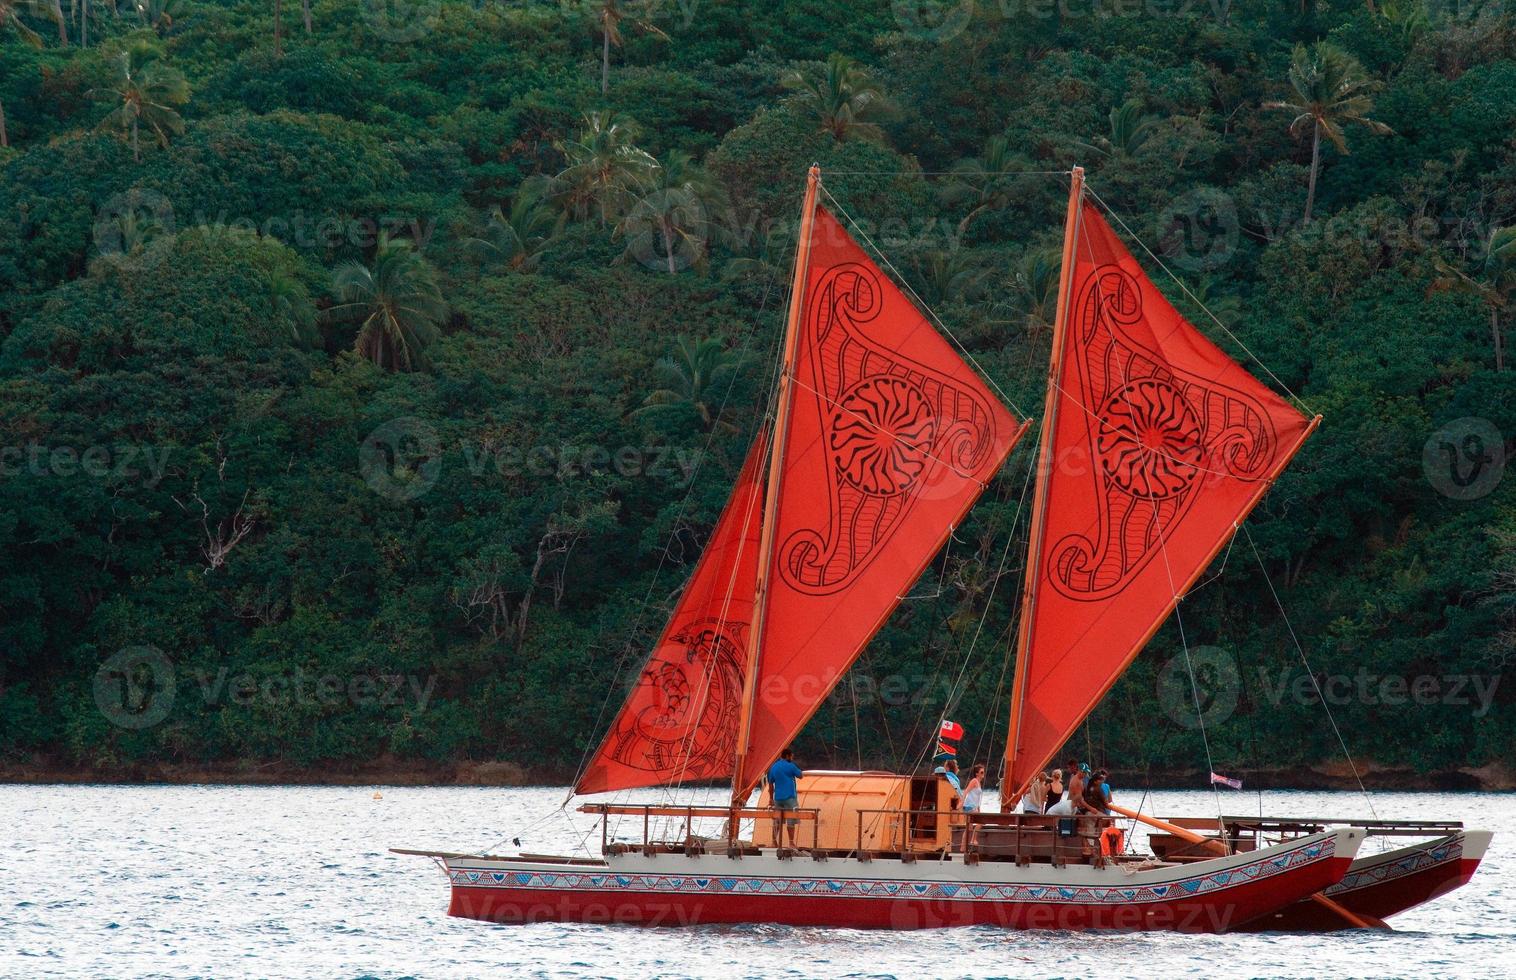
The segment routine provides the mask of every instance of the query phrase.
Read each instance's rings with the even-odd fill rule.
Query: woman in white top
[[[985,766],[981,764],[976,764],[971,771],[971,778],[963,794],[962,809],[965,813],[976,812],[981,808],[983,791],[982,781],[986,771]]]
[[[964,814],[978,812],[982,804],[983,788],[982,782],[986,771],[984,764],[976,764],[971,771],[971,777],[963,793],[961,807]],[[974,842],[975,827],[972,821],[968,821],[964,830],[963,845],[964,853],[968,853]]]

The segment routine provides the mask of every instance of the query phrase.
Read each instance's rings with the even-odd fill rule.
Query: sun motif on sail
[[[746,656],[744,640],[749,624],[699,618],[672,632],[644,669],[637,686],[647,690],[632,693],[632,700],[645,703],[643,709],[624,715],[610,739],[610,758],[623,765],[640,770],[675,773],[675,779],[696,779],[725,775],[730,769],[736,742],[736,721]]]
[[[1057,591],[1074,600],[1099,601],[1119,593],[1159,552],[1165,537],[1171,537],[1208,481],[1223,479],[1256,480],[1267,475],[1279,443],[1267,414],[1251,395],[1174,368],[1156,351],[1135,339],[1145,324],[1141,290],[1129,274],[1116,265],[1104,265],[1089,274],[1078,291],[1071,321],[1078,372],[1078,389],[1065,394],[1078,403],[1062,410],[1085,413],[1082,422],[1087,432],[1098,519],[1089,532],[1067,534],[1053,545],[1046,571]]]
[[[820,415],[825,461],[825,492],[831,496],[825,525],[802,528],[789,533],[780,547],[778,566],[782,581],[796,590],[816,596],[846,588],[884,548],[920,496],[974,477],[995,446],[995,420],[980,394],[872,339],[864,326],[886,312],[886,297],[903,306],[888,313],[919,319],[922,329],[932,329],[899,294],[885,288],[876,269],[859,262],[843,262],[825,271],[808,297],[800,353],[810,369],[802,372],[802,384],[814,388],[812,401]]]

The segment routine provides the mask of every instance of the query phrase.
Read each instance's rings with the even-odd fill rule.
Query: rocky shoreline
[[[473,786],[521,787],[536,786],[564,787],[573,776],[569,771],[552,768],[535,769],[504,761],[437,763],[390,760],[346,764],[334,763],[306,766],[282,762],[178,763],[140,763],[86,766],[32,760],[0,762],[0,784],[338,785]],[[1516,773],[1497,762],[1483,767],[1424,772],[1361,762],[1359,775],[1368,789],[1395,791],[1474,791],[1495,792],[1516,790]],[[1355,790],[1358,784],[1349,766],[1339,763],[1227,773],[1243,779],[1247,789]],[[1142,779],[1150,789],[1205,788],[1205,771],[1189,769],[1170,769],[1145,772]],[[1129,787],[1137,785],[1125,773],[1117,778]]]

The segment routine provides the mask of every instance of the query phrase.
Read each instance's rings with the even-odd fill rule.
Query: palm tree
[[[1516,311],[1516,226],[1493,229],[1486,247],[1484,260],[1472,276],[1440,260],[1436,264],[1441,275],[1433,284],[1433,291],[1458,291],[1471,293],[1480,297],[1488,308],[1496,371],[1503,371],[1504,365],[1502,315]]]
[[[338,303],[326,312],[329,319],[339,322],[356,322],[360,324],[353,349],[385,370],[415,371],[428,365],[424,349],[439,336],[439,326],[448,315],[448,307],[442,296],[433,268],[413,249],[410,242],[381,234],[371,268],[357,262],[348,262],[333,272],[332,291]]]
[[[287,325],[290,333],[290,339],[298,346],[312,346],[316,341],[315,327],[317,314],[305,284],[297,277],[288,272],[280,270],[272,273],[268,282],[270,306],[274,319]]]
[[[101,128],[116,128],[129,135],[135,162],[141,162],[139,128],[144,125],[155,134],[161,146],[167,147],[169,133],[183,133],[184,123],[177,109],[187,103],[190,95],[188,83],[178,71],[159,62],[157,50],[147,45],[138,44],[123,50],[117,59],[117,78],[112,88],[92,90],[89,95],[97,101],[109,103],[115,106],[100,123]]]
[[[133,0],[133,6],[144,25],[161,35],[174,25],[173,11],[177,0]]]
[[[1055,250],[1042,248],[1027,250],[1010,269],[1004,303],[1022,322],[1029,335],[1035,337],[1051,329],[1055,318],[1060,276],[1060,254]]]
[[[681,256],[694,265],[704,261],[707,241],[719,227],[717,217],[724,207],[725,195],[720,183],[704,169],[694,164],[689,154],[673,149],[660,161],[650,177],[647,190],[618,226],[617,232],[628,238],[626,254],[639,257],[646,261],[658,255],[661,246],[668,273],[678,272],[676,256]]]
[[[932,250],[912,260],[917,296],[929,307],[960,300],[971,300],[977,295],[984,279],[984,271],[975,265],[968,251],[955,249],[951,250]]]
[[[1309,129],[1312,140],[1312,154],[1308,193],[1303,222],[1308,224],[1311,219],[1319,169],[1321,139],[1324,134],[1341,154],[1349,154],[1343,127],[1347,123],[1356,123],[1377,134],[1393,133],[1389,127],[1369,117],[1374,109],[1372,94],[1380,85],[1369,78],[1356,58],[1331,43],[1322,41],[1308,48],[1301,44],[1295,47],[1288,76],[1293,95],[1290,100],[1266,102],[1264,108],[1287,110],[1295,114],[1288,130],[1297,138]]]
[[[543,180],[529,178],[519,186],[507,214],[498,204],[493,208],[479,237],[467,239],[465,245],[477,254],[502,258],[511,270],[526,272],[534,271],[538,267],[543,252],[560,233],[563,217],[554,213],[547,200],[547,189]]]
[[[41,14],[48,9],[37,0],[0,0],[0,33],[8,29],[16,34],[22,42],[35,47],[42,47],[42,38],[21,19],[23,13],[32,14]],[[9,147],[3,103],[0,103],[0,148]]]
[[[783,87],[796,93],[797,103],[816,118],[820,128],[839,142],[853,136],[881,141],[884,133],[874,121],[888,111],[889,105],[881,85],[857,62],[839,53],[832,53],[825,63],[791,71],[782,80]]]
[[[712,402],[718,399],[723,401],[733,374],[740,371],[749,359],[744,355],[726,350],[718,338],[707,338],[696,342],[682,335],[676,341],[676,354],[658,360],[654,366],[654,378],[659,387],[646,396],[642,406],[632,414],[637,415],[680,409],[693,409],[700,418],[705,432],[716,428],[730,432],[737,429],[730,421],[718,419],[719,405],[713,410]]]
[[[567,166],[554,179],[557,195],[567,211],[577,219],[587,217],[593,207],[602,225],[619,215],[658,167],[656,160],[633,144],[638,134],[636,124],[627,117],[596,111],[584,114],[584,127],[576,140],[559,143],[557,148],[565,155]]]
[[[1131,99],[1114,108],[1108,114],[1109,135],[1097,136],[1092,142],[1079,144],[1087,149],[1112,158],[1136,156],[1152,135],[1155,123],[1154,117],[1145,115],[1141,100]]]
[[[282,0],[274,0],[273,25],[274,53],[276,58],[282,57]]]
[[[941,194],[944,204],[970,203],[971,208],[958,225],[958,231],[961,236],[975,217],[986,211],[1002,209],[1010,205],[1020,172],[1029,168],[1030,162],[1024,155],[1012,151],[1006,136],[996,136],[988,140],[981,156],[964,159],[954,166],[952,175]]]
[[[640,30],[666,41],[670,39],[666,33],[647,20],[629,17],[619,0],[600,0],[598,12],[596,18],[602,37],[602,66],[601,89],[603,97],[608,93],[610,54],[612,46],[621,47],[624,41],[620,28],[622,21],[627,20]]]

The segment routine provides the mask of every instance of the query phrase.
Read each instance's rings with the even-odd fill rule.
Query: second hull
[[[528,866],[505,860],[454,859],[446,862],[452,888],[449,914],[500,923],[573,922],[676,926],[758,922],[802,926],[902,929],[987,925],[1016,929],[1226,932],[1335,884],[1343,876],[1362,837],[1351,831],[1335,831],[1265,852],[1183,868],[1128,872],[1119,868],[1054,868],[924,861],[909,865],[893,860],[780,861],[768,855],[735,861],[722,856],[618,859],[602,868]]]

